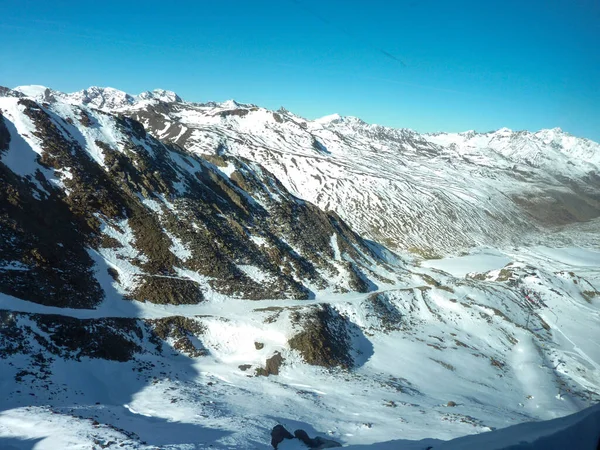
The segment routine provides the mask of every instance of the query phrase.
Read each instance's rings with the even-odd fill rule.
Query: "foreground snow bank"
[[[569,449],[578,450],[595,450],[600,448],[600,404],[591,407],[572,415],[547,421],[524,423],[498,430],[475,435],[470,435],[444,442],[438,440],[406,441],[402,440],[392,441],[365,446],[353,446],[345,447],[349,450],[367,449],[376,450],[423,450],[427,449],[436,450],[561,450]]]

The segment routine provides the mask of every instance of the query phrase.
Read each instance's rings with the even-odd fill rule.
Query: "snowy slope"
[[[275,175],[290,192],[327,210],[333,210],[365,236],[394,248],[432,256],[453,253],[479,245],[517,245],[539,239],[547,230],[600,217],[600,145],[586,139],[577,138],[557,129],[532,132],[503,129],[488,133],[451,133],[419,134],[411,130],[389,128],[365,123],[359,119],[335,114],[312,121],[297,116],[285,110],[273,111],[231,100],[221,103],[189,103],[170,92],[156,91],[133,96],[113,89],[93,87],[77,93],[65,94],[52,91],[54,97],[75,104],[88,104],[102,109],[126,114],[140,121],[155,137],[203,155],[238,155],[259,163]],[[41,99],[40,88],[20,87],[20,91]]]
[[[26,337],[20,339],[26,350],[2,361],[2,391],[10,393],[0,415],[0,440],[22,438],[40,440],[39,449],[69,448],[99,440],[110,448],[195,448],[269,448],[269,430],[279,422],[291,430],[298,428],[350,445],[365,445],[400,440],[371,448],[427,448],[421,439],[449,439],[467,434],[482,433],[520,423],[560,417],[599,401],[600,357],[593,347],[598,337],[598,300],[588,303],[568,273],[549,269],[571,269],[593,255],[556,259],[543,270],[534,270],[524,261],[535,257],[534,253],[512,258],[511,273],[521,273],[517,287],[499,277],[497,270],[485,275],[486,280],[453,278],[430,269],[416,268],[403,286],[396,286],[375,294],[324,294],[311,301],[272,300],[255,302],[226,300],[193,306],[157,306],[136,303],[129,316],[167,319],[181,313],[201,325],[190,338],[202,354],[191,357],[169,336],[158,354],[151,343],[131,335],[141,348],[133,360],[121,362],[82,356],[75,360],[52,354],[34,333],[49,339],[44,307],[37,307],[35,316],[11,313]],[[289,340],[303,329],[295,316],[328,304],[334,318],[330,326],[348,330],[354,367],[348,370],[308,365]],[[276,351],[286,359],[277,376],[253,376]],[[519,293],[524,284],[539,291],[548,306],[533,310]],[[26,310],[26,303],[4,298],[2,308]],[[515,444],[527,439],[519,434]],[[542,429],[546,433],[555,430],[554,426]]]
[[[591,219],[600,215],[600,144],[574,137],[557,129],[537,132],[514,132],[504,129],[484,134],[473,133],[424,135],[405,129],[394,129],[368,124],[356,118],[332,115],[311,122],[284,110],[274,112],[252,105],[243,105],[230,101],[223,103],[194,104],[183,102],[155,105],[140,103],[118,109],[138,120],[157,138],[174,143],[200,154],[230,154],[242,156],[266,166],[293,193],[318,205],[325,210],[334,210],[365,236],[398,249],[410,249],[426,255],[451,253],[477,245],[496,245],[519,244],[539,237],[546,229]]]
[[[587,139],[578,138],[564,132],[559,128],[541,130],[537,132],[520,131],[514,132],[508,129],[504,128],[495,132],[483,133],[477,133],[472,131],[463,133],[438,133],[425,135],[429,141],[445,147],[451,147],[461,154],[477,153],[483,149],[490,150],[512,161],[537,167],[545,167],[555,172],[559,172],[565,169],[571,159],[574,160],[571,165],[575,163],[586,162],[597,168],[600,164],[600,153],[598,144]]]
[[[147,91],[135,96],[120,90],[108,87],[93,87],[69,94],[53,90],[44,86],[33,85],[15,87],[13,90],[33,99],[41,101],[52,101],[59,100],[62,102],[79,105],[85,105],[99,109],[110,110],[133,105],[151,103],[158,101],[167,102],[180,102],[181,98],[171,91],[160,89],[156,89],[152,91]]]
[[[401,259],[381,245],[361,239],[338,215],[323,212],[304,200],[313,197],[356,221],[350,225],[365,230],[377,223],[382,236],[395,235],[399,221],[416,220],[401,242],[419,244],[457,229],[465,243],[478,242],[491,228],[507,234],[518,225],[529,231],[530,219],[508,198],[502,208],[495,196],[516,162],[497,158],[491,149],[463,160],[458,151],[438,145],[409,130],[391,130],[336,115],[310,123],[285,111],[273,112],[232,101],[201,105],[184,103],[167,91],[133,97],[114,90],[91,88],[80,94],[63,94],[32,86],[18,90],[30,98],[0,97],[0,324],[0,449],[127,448],[131,449],[270,448],[270,430],[278,423],[357,448],[480,448],[492,441],[502,448],[546,436],[560,443],[574,432],[593,443],[598,410],[580,411],[600,401],[600,254],[597,250],[547,244],[549,237],[539,235],[539,246],[479,249],[460,257],[437,260]],[[554,176],[528,164],[533,173],[510,188],[540,186]],[[167,146],[146,133],[138,123],[106,112],[115,108],[140,119],[157,137],[186,147]],[[456,239],[441,239],[439,248],[456,249]],[[578,229],[578,236],[594,236],[594,227]],[[571,430],[554,439],[552,433],[563,426]],[[437,208],[437,223],[428,215],[433,204]],[[490,219],[488,213],[501,215],[501,224]],[[574,162],[583,174],[590,166]],[[465,170],[480,182],[466,181]]]

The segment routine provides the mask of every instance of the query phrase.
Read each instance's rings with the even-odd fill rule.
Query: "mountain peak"
[[[337,113],[327,115],[320,118],[314,120],[315,123],[322,124],[322,125],[331,123],[333,122],[342,120],[342,116]]]
[[[88,105],[100,109],[117,109],[133,105],[143,100],[154,100],[166,102],[182,102],[183,100],[175,92],[162,89],[155,89],[151,91],[145,91],[138,95],[132,95],[124,91],[110,87],[91,86],[82,90],[70,93],[65,93],[53,90],[45,86],[37,85],[16,86],[13,90],[31,98],[41,101],[52,101],[59,97],[70,103]]]
[[[155,90],[143,92],[137,96],[138,99],[143,100],[157,100],[167,102],[182,102],[183,100],[173,91],[161,89],[153,89]]]
[[[18,86],[12,89],[14,91],[19,92],[28,97],[31,97],[40,100],[47,100],[51,97],[54,92],[53,90],[45,86],[41,85],[25,85],[21,86]]]
[[[67,94],[67,96],[84,104],[93,106],[100,109],[105,108],[117,108],[129,105],[135,104],[135,98],[126,92],[110,87],[104,87],[92,86],[76,93]]]
[[[506,127],[502,127],[495,132],[495,134],[500,135],[509,135],[513,134],[513,130],[510,129]]]

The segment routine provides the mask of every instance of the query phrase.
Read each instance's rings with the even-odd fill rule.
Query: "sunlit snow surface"
[[[428,260],[423,263],[423,267],[431,267],[445,271],[457,277],[462,277],[471,272],[483,272],[496,269],[500,269],[510,262],[511,258],[499,251],[492,249],[478,249],[468,255],[444,259],[432,260]]]
[[[0,448],[37,449],[90,448],[96,440],[109,448],[178,449],[216,448],[270,448],[270,429],[279,422],[292,431],[298,428],[357,448],[408,449],[503,448],[465,441],[461,445],[436,441],[485,432],[525,422],[550,419],[577,412],[595,400],[572,395],[558,380],[556,372],[595,393],[600,385],[600,301],[587,302],[579,298],[573,284],[556,273],[584,270],[589,281],[599,288],[598,251],[574,248],[555,249],[536,247],[501,252],[488,249],[475,249],[469,256],[422,264],[402,286],[381,286],[393,305],[412,323],[411,327],[385,333],[368,308],[367,294],[318,294],[316,299],[307,301],[274,300],[268,301],[216,300],[198,305],[168,306],[127,302],[115,298],[96,310],[58,310],[0,295],[0,308],[41,313],[59,313],[80,317],[125,316],[154,318],[177,314],[200,317],[207,330],[201,338],[210,355],[193,359],[174,352],[145,358],[156,367],[139,373],[140,361],[120,363],[82,358],[81,362],[55,359],[48,390],[35,383],[16,383],[11,358],[0,360],[2,393],[6,393],[0,415]],[[284,312],[275,321],[264,321],[272,313],[255,311],[267,307],[302,305],[328,302],[359,327],[354,342],[356,367],[352,372],[326,370],[304,364],[299,355],[288,348],[287,341],[296,331]],[[540,291],[548,307],[537,311],[551,328],[547,341],[533,337],[544,333],[528,315],[518,295],[492,281],[477,284],[439,272],[440,268],[456,274],[491,270],[504,267],[506,262],[519,267],[534,264],[541,269],[521,277],[521,282]],[[259,368],[277,350],[287,359],[279,376],[258,377],[237,367],[245,363]],[[414,289],[424,284],[420,274],[428,275],[451,287],[453,291]],[[524,428],[523,435],[504,436],[498,443],[517,444],[531,432]],[[281,449],[301,448],[297,441],[288,441]],[[502,370],[490,364],[491,358],[503,362]],[[572,296],[552,294],[551,288],[566,294],[572,289]],[[506,338],[511,333],[518,341],[514,346]],[[534,436],[552,432],[555,428],[545,428]],[[265,344],[261,351],[255,348],[254,341]],[[494,312],[497,307],[507,319]]]
[[[135,284],[138,269],[129,260],[146,257],[135,250],[127,223],[102,223],[102,232],[122,243],[117,249],[89,250],[98,280],[107,297],[96,310],[52,308],[0,294],[0,308],[8,311],[63,315],[83,319],[126,317],[150,319],[181,315],[199,320],[206,330],[199,338],[208,355],[191,359],[167,345],[162,356],[149,351],[125,363],[86,358],[66,360],[53,356],[47,380],[21,370],[31,362],[22,354],[0,356],[0,449],[123,448],[127,449],[270,448],[270,429],[279,422],[293,432],[297,427],[356,448],[395,449],[489,449],[533,440],[577,419],[585,430],[594,428],[596,414],[539,426],[532,422],[508,436],[479,434],[517,424],[566,416],[598,401],[600,386],[600,297],[583,297],[583,291],[600,291],[600,251],[570,247],[477,248],[463,256],[441,260],[413,260],[402,265],[395,285],[380,283],[376,294],[318,292],[313,300],[234,300],[213,291],[205,278],[189,270],[176,269],[178,275],[199,282],[208,301],[198,305],[168,306],[123,300],[123,294]],[[224,135],[246,133],[251,142],[239,141],[228,152],[264,162],[289,189],[329,210],[338,199],[354,198],[357,205],[368,205],[355,217],[376,217],[384,228],[389,218],[373,211],[388,211],[391,201],[405,214],[421,213],[419,209],[451,195],[458,222],[478,204],[501,216],[511,209],[488,203],[496,188],[485,176],[476,191],[418,157],[392,172],[385,167],[397,152],[417,153],[412,147],[364,148],[341,143],[337,130],[362,143],[358,119],[329,117],[308,124],[293,116],[282,126],[271,112],[258,108],[237,124],[237,117],[219,118],[218,112],[239,106],[232,101],[215,106],[180,111],[184,122],[196,122],[194,151],[209,153],[221,143],[208,125],[219,124]],[[289,348],[288,340],[298,332],[288,308],[327,303],[351,323],[355,368],[349,371],[325,369],[305,364],[297,352]],[[34,182],[37,169],[58,186],[69,172],[51,171],[36,162],[41,150],[30,121],[25,119],[16,98],[2,98],[0,107],[10,122],[11,147],[1,158],[10,169]],[[121,152],[121,138],[111,116],[88,110],[100,126],[75,135],[94,161],[105,163],[95,140],[99,139]],[[176,98],[175,93],[156,91],[133,98],[119,91],[90,89],[68,103],[80,104],[83,98],[94,108]],[[490,162],[488,153],[469,154],[470,137],[459,135],[455,150],[439,154],[440,160],[458,164],[457,155],[475,159],[483,172]],[[286,359],[278,376],[258,377],[253,375],[277,351]],[[172,235],[170,251],[184,261],[190,254],[184,242]],[[267,280],[270,275],[249,264],[238,268],[259,283]],[[58,102],[50,106],[56,114],[70,118],[79,108]],[[538,293],[545,306],[534,309],[521,292],[525,289]],[[170,202],[145,199],[144,204],[159,215],[162,207],[175,208]],[[480,208],[480,219],[466,225],[480,225],[485,236],[495,232],[486,225],[486,212]],[[343,258],[336,237],[330,240],[336,266]],[[271,153],[262,151],[264,144],[285,151],[268,165]],[[421,188],[443,180],[441,197]],[[20,89],[34,97],[48,95],[43,88]],[[23,316],[18,321],[22,329],[37,327],[35,322]],[[379,195],[356,195],[375,182]],[[540,139],[567,139],[559,133],[546,130]],[[438,442],[475,433],[474,441]],[[575,442],[573,436],[560,436],[552,444],[562,444]],[[107,274],[107,267],[118,271],[120,286]],[[571,150],[584,161],[588,147]],[[392,133],[375,126],[366,126],[366,132]],[[422,220],[407,223],[421,234]],[[283,126],[291,142],[285,142],[278,133]],[[230,177],[233,169],[229,165],[218,169]],[[257,245],[267,245],[259,235],[251,237]],[[543,166],[543,155],[528,154]],[[339,197],[318,197],[323,192],[335,192]],[[289,441],[281,449],[297,447],[299,442]],[[352,203],[339,201],[350,208],[345,215],[352,217]],[[44,196],[44,188],[37,183],[38,196]],[[226,126],[232,124],[239,128],[233,134]],[[406,133],[399,131],[391,136],[400,139]],[[499,142],[507,131],[496,132]],[[384,305],[385,315],[373,305]],[[504,146],[493,151],[507,152]]]

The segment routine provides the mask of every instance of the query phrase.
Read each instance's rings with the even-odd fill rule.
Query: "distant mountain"
[[[13,89],[14,91],[34,99],[41,101],[46,101],[59,100],[67,103],[87,105],[94,108],[108,110],[122,108],[144,102],[160,101],[165,102],[182,102],[181,98],[173,92],[161,89],[156,89],[152,91],[147,91],[135,96],[126,93],[116,89],[108,87],[104,88],[94,86],[84,90],[68,94],[53,90],[44,86],[32,85],[27,86],[20,86]]]
[[[173,93],[142,94],[134,96],[110,89],[90,88],[75,94],[51,94],[71,103],[92,105],[136,119],[157,139],[177,145],[199,155],[224,155],[239,156],[261,164],[277,177],[290,192],[325,209],[334,211],[365,236],[397,250],[411,250],[426,255],[453,253],[478,245],[517,245],[524,242],[544,240],[555,227],[584,222],[600,216],[600,144],[576,137],[557,129],[529,132],[504,129],[488,133],[475,132],[422,134],[406,129],[395,129],[366,123],[356,118],[333,115],[312,121],[301,118],[284,109],[274,111],[233,101],[199,104],[182,101]],[[43,98],[38,89],[20,87],[19,91]]]

